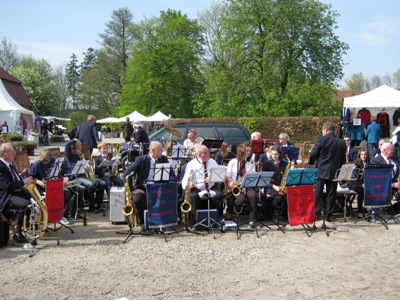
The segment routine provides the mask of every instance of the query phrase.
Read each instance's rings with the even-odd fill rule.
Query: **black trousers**
[[[317,179],[316,182],[314,198],[315,202],[315,214],[319,214],[325,207],[325,215],[332,215],[335,207],[336,194],[337,190],[337,185],[338,183],[328,179]],[[324,197],[323,191],[326,184],[326,197]]]
[[[27,199],[20,196],[14,195],[12,195],[10,199],[10,208],[13,209],[18,210],[18,216],[17,214],[18,220],[18,227],[19,225],[22,229],[24,215],[26,208],[31,204],[30,200]]]

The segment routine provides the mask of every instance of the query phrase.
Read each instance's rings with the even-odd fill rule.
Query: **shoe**
[[[358,219],[362,219],[365,218],[365,214],[363,213],[358,213]]]
[[[251,221],[250,220],[249,225],[251,228],[255,228],[256,226],[254,221]]]
[[[14,233],[13,238],[13,240],[17,242],[18,243],[27,243],[28,241],[22,233]]]
[[[67,218],[63,217],[60,221],[59,223],[65,226],[71,225],[71,224]]]

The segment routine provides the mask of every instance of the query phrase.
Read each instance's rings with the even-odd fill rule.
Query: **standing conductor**
[[[325,209],[324,220],[330,222],[334,209],[337,187],[337,182],[333,180],[337,171],[346,161],[345,153],[346,151],[346,145],[344,141],[334,135],[335,124],[329,121],[323,124],[322,131],[322,136],[318,138],[310,154],[310,164],[316,163],[316,167],[318,168],[314,198],[315,198],[315,220],[319,220],[320,213],[325,205]],[[324,197],[323,192],[325,184],[326,186],[326,197]]]

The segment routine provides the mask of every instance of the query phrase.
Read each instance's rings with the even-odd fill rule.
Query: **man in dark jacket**
[[[322,131],[323,136],[319,137],[316,141],[315,145],[310,154],[310,164],[316,163],[316,167],[318,168],[315,192],[315,220],[318,220],[323,207],[323,202],[326,202],[325,209],[324,220],[330,222],[332,214],[334,210],[336,197],[337,186],[337,182],[333,180],[337,171],[346,161],[345,153],[346,151],[346,145],[343,139],[334,136],[335,124],[329,121],[323,124]],[[326,197],[324,197],[323,192],[325,184],[326,186]]]
[[[130,121],[129,117],[126,117],[126,119],[125,123],[122,124],[121,128],[123,135],[124,140],[125,138],[125,142],[129,142],[133,133],[133,127]]]
[[[92,153],[93,149],[97,147],[97,145],[100,141],[98,131],[96,127],[96,117],[92,115],[88,115],[87,120],[87,121],[80,124],[76,137],[84,146],[90,146],[90,153]]]

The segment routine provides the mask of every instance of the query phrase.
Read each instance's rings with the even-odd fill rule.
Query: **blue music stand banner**
[[[148,227],[151,229],[164,228],[172,226],[177,225],[177,185],[175,181],[170,183],[161,183],[147,184],[146,189],[147,200],[148,208]]]
[[[365,207],[369,208],[384,207],[391,205],[392,193],[391,182],[392,184],[392,169],[370,169],[364,168],[364,199]]]

